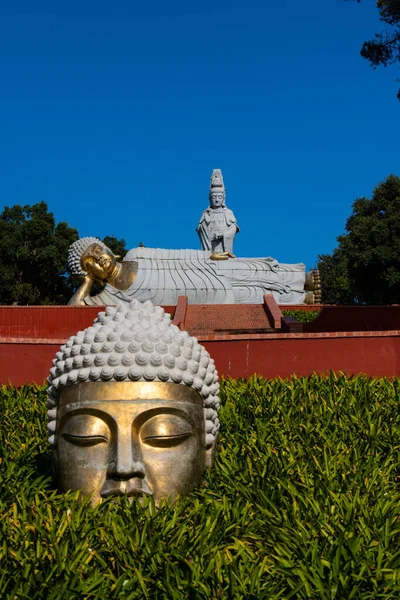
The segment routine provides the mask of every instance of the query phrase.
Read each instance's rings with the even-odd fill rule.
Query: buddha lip
[[[129,490],[124,490],[120,488],[115,488],[117,489],[111,489],[107,491],[101,493],[101,496],[104,498],[115,496],[121,496],[125,495],[129,497],[132,496],[142,496],[147,495],[145,496],[151,495],[142,489],[137,488],[133,488],[128,491]]]
[[[146,483],[141,484],[137,485],[136,481],[113,481],[106,481],[101,492],[101,496],[104,498],[115,496],[120,496],[127,495],[128,497],[135,496],[151,496],[152,492]]]

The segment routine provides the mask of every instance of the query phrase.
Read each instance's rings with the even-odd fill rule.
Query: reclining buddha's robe
[[[122,262],[136,261],[138,268],[137,275],[133,284],[125,291],[118,290],[107,284],[100,294],[83,299],[86,305],[109,305],[129,301],[135,298],[140,301],[150,300],[157,305],[176,305],[178,296],[187,296],[189,304],[220,304],[247,303],[251,304],[262,303],[264,294],[272,294],[278,304],[300,304],[304,302],[305,267],[304,263],[294,264],[279,264],[274,258],[231,258],[227,260],[211,261],[209,252],[196,250],[173,250],[146,248],[136,248],[129,251]]]

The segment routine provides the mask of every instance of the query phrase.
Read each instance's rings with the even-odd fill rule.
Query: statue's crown
[[[223,172],[219,169],[213,169],[210,182],[210,193],[217,191],[221,191],[225,192],[225,188],[222,173]]]

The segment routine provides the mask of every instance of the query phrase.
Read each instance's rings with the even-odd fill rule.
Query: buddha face
[[[81,260],[80,260],[82,269],[85,271],[95,279],[102,281],[104,281],[108,279],[112,273],[116,264],[116,258],[110,251],[96,243],[90,245],[82,255]]]
[[[213,208],[219,208],[223,206],[224,204],[225,198],[225,194],[222,192],[211,192],[210,197],[210,206]]]
[[[143,382],[87,382],[66,387],[60,394],[57,419],[57,461],[60,491],[81,490],[85,493],[92,493],[92,502],[97,503],[103,498],[125,494],[130,497],[154,496],[157,504],[162,498],[174,500],[178,494],[186,494],[201,482],[206,463],[204,415],[201,396],[193,389],[179,384]]]

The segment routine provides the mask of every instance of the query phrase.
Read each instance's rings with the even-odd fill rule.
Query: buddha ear
[[[205,457],[205,466],[206,470],[207,470],[211,469],[213,464],[214,458],[217,452],[217,441],[215,441],[211,447],[206,450]]]
[[[121,259],[121,256],[119,255],[114,255],[115,259]]]

